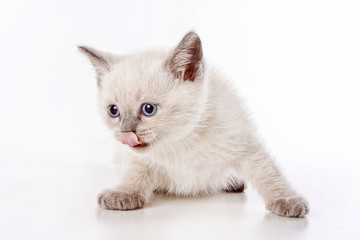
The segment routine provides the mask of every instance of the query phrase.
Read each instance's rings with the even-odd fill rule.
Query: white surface
[[[107,167],[84,165],[54,164],[26,164],[20,165],[9,164],[2,168],[0,173],[3,178],[0,184],[1,198],[0,213],[0,239],[277,239],[359,239],[360,233],[358,226],[360,211],[358,207],[360,194],[358,185],[360,177],[347,170],[329,168],[311,168],[293,165],[285,169],[293,181],[299,190],[307,196],[311,204],[311,214],[306,219],[294,219],[279,217],[266,211],[263,202],[251,188],[242,193],[225,193],[220,195],[195,199],[184,198],[180,199],[159,195],[143,209],[132,211],[111,211],[98,209],[96,195],[106,186],[110,186],[112,182],[112,170]],[[354,185],[351,192],[347,187],[352,181]]]
[[[135,238],[182,239],[186,236],[199,239],[239,238],[250,239],[360,239],[358,223],[360,195],[359,187],[360,155],[359,146],[360,126],[359,95],[360,65],[360,2],[356,0],[252,1],[74,1],[3,1],[0,11],[0,194],[0,239],[117,239],[126,236]],[[99,210],[96,205],[96,195],[105,188],[113,185],[111,170],[112,140],[97,112],[96,97],[96,81],[89,62],[76,49],[76,44],[86,44],[103,50],[124,53],[140,48],[174,46],[190,28],[196,30],[203,40],[205,58],[230,78],[248,102],[264,138],[288,177],[310,201],[311,213],[307,219],[285,219],[268,214],[258,196],[250,189],[244,194],[230,194],[200,199],[171,199],[160,197],[145,209],[132,212],[111,212]]]

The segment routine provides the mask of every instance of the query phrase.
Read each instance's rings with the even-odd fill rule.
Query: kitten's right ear
[[[86,46],[78,46],[79,51],[85,54],[90,60],[97,74],[97,83],[100,88],[101,84],[101,80],[103,75],[111,70],[112,66],[115,62],[115,58],[113,55],[106,53],[100,51]]]

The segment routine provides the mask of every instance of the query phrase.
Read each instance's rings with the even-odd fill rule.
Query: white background
[[[316,234],[324,234],[329,237],[360,238],[359,230],[353,226],[355,220],[350,217],[358,214],[360,155],[359,147],[360,123],[359,103],[360,59],[360,1],[305,0],[301,1],[108,1],[39,1],[2,1],[0,9],[0,182],[1,196],[0,239],[37,238],[80,236],[101,239],[120,237],[116,227],[90,234],[101,225],[112,226],[119,216],[126,223],[128,218],[142,221],[146,212],[129,216],[106,212],[96,209],[96,193],[111,184],[112,138],[99,117],[97,105],[97,89],[95,75],[88,60],[77,51],[77,45],[84,44],[119,54],[152,47],[174,47],[188,30],[196,30],[202,39],[205,57],[208,63],[217,67],[234,85],[246,99],[261,133],[285,173],[300,191],[310,199],[312,210],[306,222],[290,222],[268,215],[260,230],[246,227],[246,217],[234,220],[248,238],[253,232],[265,232],[267,237],[294,239],[294,236],[314,239]],[[222,198],[181,201],[188,208],[197,209],[198,200],[213,210],[212,204],[230,203],[222,207],[233,213],[234,199]],[[248,194],[248,208],[241,208],[242,214],[255,222],[257,218],[245,211],[256,209],[258,216],[264,216],[266,212],[258,196],[250,190]],[[159,199],[147,208],[174,214],[184,211],[167,205],[176,200]],[[215,220],[222,212],[203,216],[205,220],[214,218],[213,226],[201,225],[212,238],[211,230],[218,229],[218,233],[231,231]],[[73,209],[71,199],[75,196],[93,211],[90,215],[85,208],[72,216],[66,214],[68,209]],[[133,237],[142,232],[159,238],[159,233],[132,229],[126,234]],[[83,228],[68,226],[67,217],[78,219],[77,223],[84,221]],[[94,218],[95,211],[106,219],[105,223],[99,220],[84,220]],[[175,228],[174,232],[190,231],[193,227]],[[85,195],[77,193],[77,188],[87,188]],[[150,226],[157,214],[147,216]],[[266,229],[276,229],[267,234]],[[291,230],[280,233],[290,226]],[[49,203],[49,194],[54,196]],[[207,236],[199,233],[198,238]],[[161,206],[169,206],[164,211]],[[326,211],[321,210],[327,204]]]

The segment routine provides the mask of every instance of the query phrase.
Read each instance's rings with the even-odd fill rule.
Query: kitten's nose
[[[132,133],[130,132],[135,133],[136,132],[135,128],[134,130],[121,130],[121,133]]]
[[[123,119],[121,125],[121,129],[120,127],[121,132],[131,132],[135,133],[136,131],[137,125],[138,123],[136,117],[129,114],[126,114]]]

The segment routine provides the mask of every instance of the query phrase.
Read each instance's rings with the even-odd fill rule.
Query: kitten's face
[[[161,52],[147,52],[126,56],[117,57],[113,56],[104,58],[103,66],[109,68],[104,70],[99,66],[94,64],[100,57],[97,51],[95,55],[95,59],[91,59],[98,73],[100,106],[102,115],[116,138],[136,151],[145,151],[156,146],[182,139],[195,128],[205,104],[205,91],[203,77],[201,45],[197,35],[189,32],[172,54]]]

